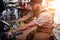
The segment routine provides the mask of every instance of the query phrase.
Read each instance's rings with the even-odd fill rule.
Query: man
[[[53,20],[52,14],[49,12],[48,8],[46,8],[46,7],[42,5],[42,0],[31,0],[30,4],[31,6],[30,10],[31,9],[30,15],[31,13],[32,15],[33,20],[29,22],[30,23],[23,25],[25,26],[20,27],[13,31],[15,32],[19,31],[26,30],[33,27],[37,26],[37,27],[36,31],[32,40],[49,40],[49,38],[51,35],[53,28],[53,24],[52,26]],[[25,18],[26,18],[26,17],[25,16]]]

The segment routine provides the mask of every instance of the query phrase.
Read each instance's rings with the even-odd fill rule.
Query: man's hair
[[[2,13],[5,8],[4,5],[3,0],[0,0],[0,13]]]
[[[42,0],[32,0],[29,2],[34,3],[42,3]]]

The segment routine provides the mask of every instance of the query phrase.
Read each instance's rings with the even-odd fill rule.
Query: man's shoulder
[[[51,12],[50,12],[47,10],[43,10],[40,12],[40,16],[50,16],[51,17],[52,16]]]

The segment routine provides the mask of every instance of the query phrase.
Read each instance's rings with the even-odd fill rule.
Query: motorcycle
[[[5,21],[4,20],[0,20],[0,40],[16,40],[16,36],[19,35],[23,34],[23,32],[15,32],[10,35],[9,38],[7,37],[8,33],[7,33],[10,29],[10,27],[11,25]]]

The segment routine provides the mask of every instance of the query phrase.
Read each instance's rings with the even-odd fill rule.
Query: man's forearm
[[[37,25],[37,24],[32,21],[30,23],[23,25],[25,26],[20,27],[13,31],[15,31],[15,32],[19,31],[23,31],[28,29]]]
[[[24,17],[17,20],[18,22],[25,21],[28,19],[25,15]]]
[[[24,21],[25,21],[31,17],[31,15],[30,14],[26,14],[28,15],[24,16],[16,21],[19,21],[17,22]]]

